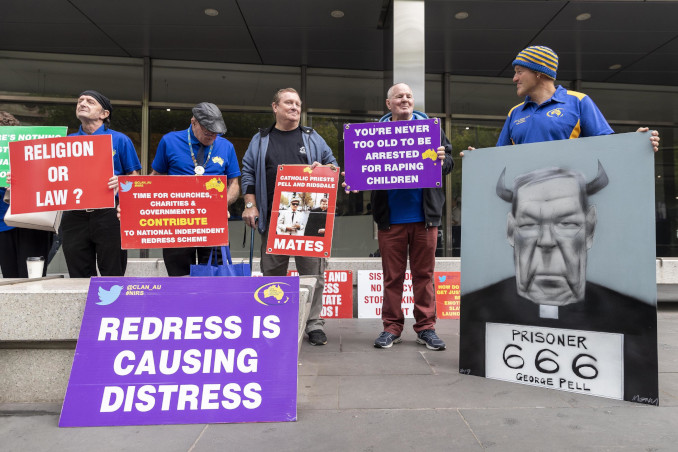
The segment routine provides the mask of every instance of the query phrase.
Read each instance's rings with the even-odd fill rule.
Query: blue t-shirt
[[[423,207],[423,189],[398,189],[388,191],[389,215],[390,224],[402,224],[424,222],[425,218]]]
[[[425,216],[423,206],[423,189],[397,189],[388,191],[389,217],[390,224],[402,224],[424,222]],[[410,120],[427,118],[426,114],[419,118],[414,118],[418,115],[414,114]]]
[[[125,175],[142,168],[141,164],[133,144],[129,137],[121,133],[105,127],[104,124],[91,135],[111,135],[112,139],[114,170],[114,175]],[[78,132],[68,136],[88,135],[83,130],[81,125]]]
[[[13,227],[7,226],[5,222],[4,223],[4,218],[9,207],[9,204],[5,203],[3,200],[6,190],[5,186],[0,189],[0,232],[6,231],[14,228]]]
[[[590,97],[582,93],[567,90],[559,85],[551,98],[539,106],[527,96],[524,102],[514,107],[510,110],[498,140],[497,146],[541,142],[613,134],[614,132]]]
[[[195,158],[198,159],[199,148],[202,146],[189,127],[189,129],[169,133],[163,136],[158,146],[156,154],[151,167],[158,173],[172,175],[195,175],[195,166],[191,157],[188,141],[188,132],[191,137],[191,144]],[[203,165],[205,170],[204,175],[226,175],[228,179],[240,176],[240,171],[235,150],[231,142],[222,137],[217,137],[210,155],[209,147],[203,146],[205,162]]]

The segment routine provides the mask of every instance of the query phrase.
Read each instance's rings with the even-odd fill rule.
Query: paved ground
[[[410,327],[403,336],[404,342],[388,350],[373,349],[372,342],[380,330],[380,321],[352,319],[328,321],[327,330],[330,343],[323,347],[313,347],[305,343],[300,355],[298,421],[292,423],[195,425],[59,429],[57,425],[59,406],[54,404],[34,405],[0,405],[0,451],[7,451],[295,451],[436,451],[440,450],[489,451],[676,451],[678,446],[678,307],[661,307],[659,314],[659,362],[660,408],[514,384],[458,374],[458,321],[439,321],[438,331],[449,347],[443,352],[429,351],[414,342],[415,336]]]

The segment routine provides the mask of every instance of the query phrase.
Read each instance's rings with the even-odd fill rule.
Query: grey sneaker
[[[425,344],[428,349],[433,350],[445,350],[446,346],[444,342],[437,336],[434,329],[426,329],[428,330],[423,330],[417,333],[418,337],[415,341],[420,344]]]
[[[315,346],[318,345],[323,345],[327,344],[327,337],[323,331],[321,330],[315,330],[308,333],[309,341],[310,344]]]
[[[374,343],[374,348],[389,348],[395,343],[399,343],[403,340],[399,337],[401,336],[396,336],[391,333],[384,331],[379,336]]]

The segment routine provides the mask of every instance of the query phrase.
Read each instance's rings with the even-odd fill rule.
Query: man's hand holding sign
[[[339,169],[333,165],[323,166],[315,161],[313,165],[279,165],[278,169],[269,232],[267,244],[267,252],[273,254],[294,255],[316,257],[330,257],[336,202],[336,194],[339,176]]]

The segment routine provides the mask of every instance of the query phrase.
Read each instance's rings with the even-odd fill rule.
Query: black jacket
[[[468,294],[461,293],[460,353],[459,358],[460,373],[482,376],[486,376],[485,349],[486,324],[490,322],[503,324],[537,326],[561,329],[606,332],[623,334],[624,378],[624,400],[657,405],[658,401],[657,322],[656,307],[587,280],[584,301],[559,307],[559,319],[547,319],[539,317],[539,305],[518,295],[515,277],[511,277]]]
[[[437,227],[441,225],[442,209],[445,202],[445,194],[443,188],[423,188],[423,207],[425,218],[426,227]],[[371,193],[371,202],[373,217],[377,225],[380,230],[385,230],[390,228],[390,208],[388,202],[388,190],[373,190]],[[451,144],[441,128],[441,145],[445,147],[446,156],[443,162],[442,169],[442,174],[447,175],[452,171],[454,164]]]

